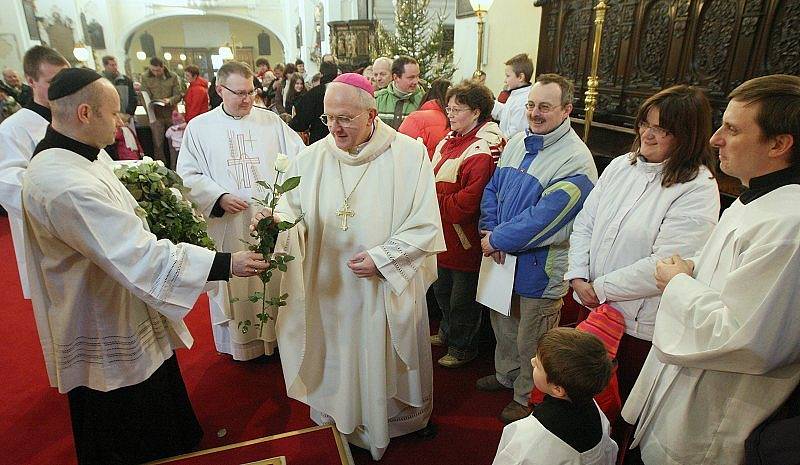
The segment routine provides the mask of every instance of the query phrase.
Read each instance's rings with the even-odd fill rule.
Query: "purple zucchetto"
[[[374,89],[372,85],[368,79],[362,75],[355,73],[345,73],[336,77],[332,82],[337,82],[345,84],[361,89],[365,91],[374,97]]]

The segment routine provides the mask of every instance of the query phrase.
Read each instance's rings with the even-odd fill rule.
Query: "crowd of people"
[[[308,81],[303,61],[284,64],[227,62],[208,82],[194,65],[184,68],[187,86],[156,57],[138,83],[121,74],[114,57],[103,57],[103,72],[71,67],[57,51],[38,45],[24,55],[25,84],[6,69],[0,99],[11,107],[0,129],[0,202],[8,212],[24,295],[32,300],[50,382],[68,397],[79,464],[137,463],[193,450],[202,434],[184,386],[174,350],[193,344],[183,320],[201,293],[208,291],[215,348],[241,362],[272,354],[279,346],[287,395],[308,405],[314,423],[334,423],[347,440],[380,461],[392,438],[411,433],[422,439],[435,435],[431,344],[448,348],[437,364],[449,370],[466,365],[490,345],[481,340],[489,326],[494,339],[494,371],[477,380],[474,389],[507,393],[509,402],[498,415],[506,424],[493,464],[684,464],[791,463],[775,457],[797,457],[797,433],[800,373],[800,289],[800,214],[790,206],[800,202],[800,78],[781,74],[754,78],[733,89],[719,129],[713,131],[711,103],[702,88],[676,84],[646,99],[635,114],[633,145],[598,174],[591,152],[572,127],[574,83],[558,74],[535,74],[532,59],[521,53],[505,62],[505,85],[496,98],[480,72],[465,82],[421,81],[419,64],[412,57],[379,58],[356,73],[342,73],[331,55],[321,61],[319,74]],[[131,121],[144,92],[155,156],[181,175],[217,246],[217,252],[155,238],[137,212],[137,204],[106,166],[113,159],[138,159],[143,153]],[[246,330],[262,307],[247,297],[260,291],[267,258],[248,250],[242,240],[263,219],[299,224],[279,236],[277,252],[295,256],[282,279],[271,282],[266,294],[288,296],[259,332]],[[482,267],[503,266],[515,262],[509,315],[489,310],[476,301]],[[284,179],[300,176],[299,188],[283,193],[274,212],[249,201],[266,196],[279,152],[291,160]],[[746,190],[720,217],[718,170],[741,181]],[[577,328],[557,327],[568,291],[589,315]],[[442,312],[437,333],[431,334],[427,302],[435,302]]]

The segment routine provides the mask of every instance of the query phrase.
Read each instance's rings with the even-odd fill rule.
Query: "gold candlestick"
[[[477,66],[476,68],[479,72],[482,68],[483,55],[484,41],[484,18],[486,14],[485,10],[479,9],[475,11],[477,18],[478,45],[477,56]]]
[[[585,93],[585,119],[584,134],[583,138],[584,142],[588,142],[589,135],[594,111],[596,107],[598,92],[599,80],[597,73],[599,62],[600,47],[605,14],[608,7],[603,0],[600,0],[594,9],[596,13],[595,20],[594,40],[592,52],[591,73],[587,80],[587,90]]]

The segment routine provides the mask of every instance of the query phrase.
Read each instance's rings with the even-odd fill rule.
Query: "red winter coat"
[[[436,147],[449,131],[449,122],[445,114],[438,105],[435,100],[429,100],[421,105],[419,109],[409,114],[403,121],[397,131],[416,139],[421,137],[423,142],[426,146],[430,157],[433,158],[434,152]]]
[[[190,83],[184,98],[185,104],[185,120],[187,123],[193,118],[209,110],[208,81],[199,76],[195,80]]]
[[[492,153],[505,146],[505,140],[496,123],[490,121],[481,124],[462,137],[453,132],[447,135],[436,148],[433,161],[437,195],[447,250],[437,255],[438,266],[449,269],[472,272],[479,271],[482,253],[478,225],[480,214],[480,204],[484,189],[492,176],[495,166]]]

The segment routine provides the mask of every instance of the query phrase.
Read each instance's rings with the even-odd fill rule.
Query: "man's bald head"
[[[330,82],[326,90],[325,99],[327,101],[330,95],[330,99],[341,99],[347,101],[356,110],[360,112],[366,110],[377,109],[376,99],[366,91],[360,88],[340,82]]]
[[[391,70],[393,62],[390,58],[384,57],[379,57],[374,62],[372,66],[373,76],[376,86],[376,90],[384,88],[388,86],[392,79],[392,72]]]
[[[118,113],[120,107],[119,96],[111,82],[105,79],[98,79],[75,92],[62,98],[50,101],[52,113],[52,125],[57,131],[93,147],[101,148],[113,143],[115,139],[116,128],[121,124]]]

